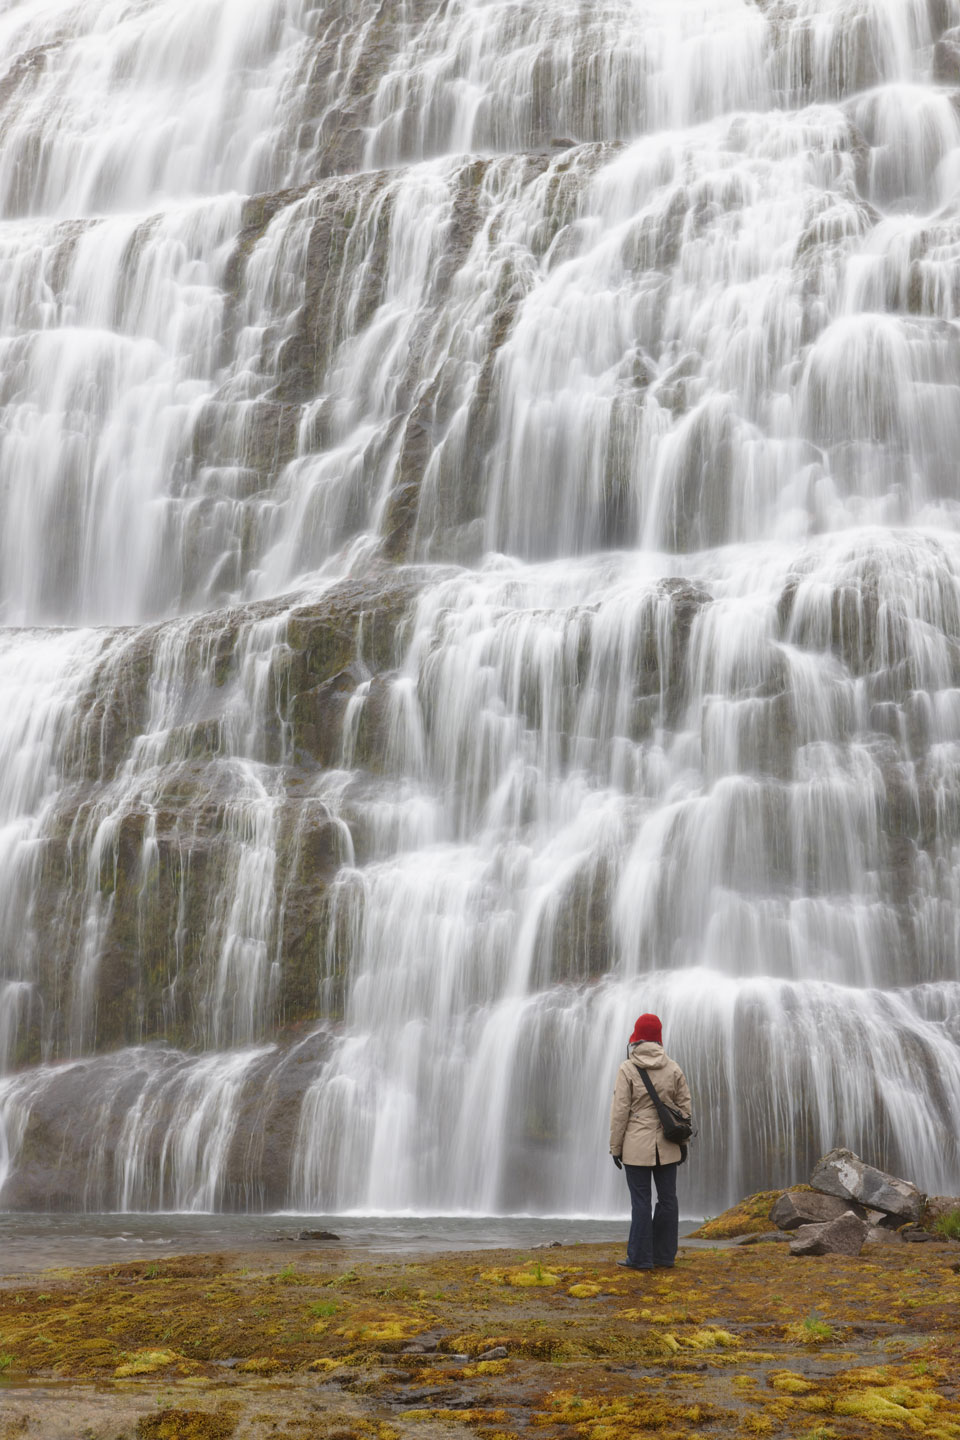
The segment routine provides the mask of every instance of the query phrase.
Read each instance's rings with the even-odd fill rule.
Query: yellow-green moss
[[[767,1233],[777,1229],[768,1217],[773,1204],[786,1192],[780,1190],[758,1192],[746,1197],[720,1215],[706,1220],[689,1238],[718,1240],[734,1238],[741,1235]]]
[[[123,1378],[138,1375],[151,1374],[183,1361],[184,1357],[171,1350],[156,1350],[144,1349],[132,1353],[114,1370],[115,1378]]]
[[[611,1245],[551,1251],[549,1268],[520,1252],[478,1258],[460,1255],[356,1260],[298,1253],[287,1265],[272,1255],[246,1258],[241,1270],[201,1258],[83,1272],[0,1290],[0,1352],[16,1356],[16,1370],[30,1377],[72,1377],[75,1386],[120,1377],[125,1402],[141,1388],[163,1396],[146,1440],[227,1434],[236,1417],[218,1409],[211,1396],[216,1388],[272,1417],[289,1440],[379,1440],[393,1410],[405,1438],[415,1433],[418,1413],[440,1433],[451,1425],[480,1440],[526,1433],[556,1440],[630,1440],[651,1433],[680,1440],[776,1435],[779,1440],[879,1440],[917,1433],[938,1440],[960,1440],[960,1405],[951,1388],[960,1333],[960,1282],[950,1269],[951,1254],[939,1247],[884,1247],[867,1261],[832,1256],[828,1264],[804,1265],[774,1246],[686,1253],[675,1272],[623,1279]],[[912,1301],[908,1330],[888,1333],[896,1302]],[[845,1346],[821,1365],[809,1346],[827,1339]],[[299,1395],[319,1409],[295,1426],[291,1409]],[[428,1332],[440,1344],[437,1351],[407,1350],[410,1340]],[[238,1433],[271,1433],[271,1424],[245,1421]],[[504,1345],[509,1358],[482,1362],[480,1354]],[[882,1330],[863,1330],[872,1315],[885,1322]],[[515,1275],[530,1275],[537,1284],[510,1284]],[[295,1265],[296,1284],[277,1279]]]

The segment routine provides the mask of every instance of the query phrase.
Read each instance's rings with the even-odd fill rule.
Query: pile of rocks
[[[936,1197],[931,1201],[912,1183],[871,1167],[848,1149],[835,1149],[818,1162],[810,1181],[812,1189],[785,1192],[770,1210],[770,1218],[781,1232],[792,1232],[790,1251],[793,1255],[858,1254],[867,1240],[928,1241],[937,1238],[919,1224],[922,1217],[960,1207],[960,1198]]]

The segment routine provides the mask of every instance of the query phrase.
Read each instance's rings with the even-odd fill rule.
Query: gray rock
[[[300,1230],[296,1237],[298,1241],[313,1241],[317,1240],[328,1241],[338,1241],[341,1237],[334,1232],[322,1229],[320,1230]]]
[[[507,1348],[503,1345],[494,1347],[489,1350],[482,1353],[477,1356],[477,1361],[487,1361],[507,1358],[508,1354]]]
[[[863,1218],[869,1218],[857,1203],[838,1196],[815,1191],[785,1192],[771,1208],[769,1218],[781,1230],[791,1231],[808,1224],[823,1224],[835,1219],[849,1210]]]
[[[741,1237],[733,1242],[740,1246],[747,1246],[768,1243],[788,1242],[791,1237],[788,1233],[779,1231],[756,1234],[752,1234]]]
[[[868,1230],[866,1241],[872,1243],[894,1244],[898,1245],[902,1243],[901,1236],[894,1230],[880,1225],[870,1224]]]
[[[810,1181],[814,1190],[846,1200],[853,1200],[889,1215],[899,1216],[903,1221],[919,1221],[923,1206],[923,1196],[915,1185],[868,1165],[848,1149],[839,1148],[830,1152],[818,1162]]]
[[[858,1256],[867,1237],[869,1227],[865,1221],[850,1210],[839,1217],[826,1223],[804,1225],[799,1228],[790,1243],[790,1254],[799,1256],[839,1254],[853,1256]]]
[[[933,78],[935,82],[943,84],[960,84],[960,29],[952,29],[945,32],[935,43],[933,53]]]

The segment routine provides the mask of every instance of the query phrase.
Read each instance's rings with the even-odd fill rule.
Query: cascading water
[[[691,1214],[805,1173],[816,1153],[844,1142],[938,1190],[960,1190],[952,1117],[960,1107],[960,206],[960,3],[956,0],[688,0],[408,0],[392,5],[294,0],[0,0],[0,1071],[0,1204],[10,1208],[348,1208],[614,1213],[624,1198],[603,1152],[610,1085],[635,1013],[655,1009],[694,1089],[701,1132],[684,1186]]]

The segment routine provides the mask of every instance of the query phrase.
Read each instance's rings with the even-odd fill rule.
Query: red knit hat
[[[660,1019],[654,1014],[647,1013],[640,1016],[636,1021],[629,1043],[633,1045],[645,1041],[651,1041],[662,1045],[662,1028]]]

